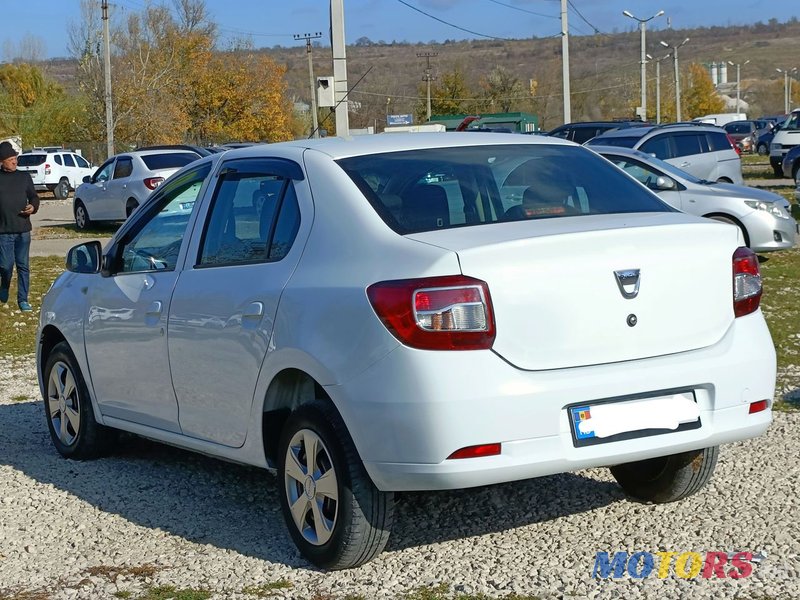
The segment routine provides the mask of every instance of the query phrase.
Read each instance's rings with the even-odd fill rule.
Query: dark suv
[[[724,129],[712,125],[700,124],[669,124],[656,126],[619,129],[607,132],[590,140],[587,145],[623,146],[639,150],[663,160],[701,179],[743,185],[740,159]]]
[[[569,140],[579,144],[583,144],[589,140],[608,131],[649,125],[650,124],[638,121],[593,121],[591,122],[575,122],[564,124],[549,131],[547,135]]]

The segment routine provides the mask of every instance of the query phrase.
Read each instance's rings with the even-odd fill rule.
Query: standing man
[[[32,310],[28,297],[30,276],[29,269],[29,253],[32,225],[29,217],[39,210],[39,200],[30,175],[26,172],[17,171],[17,153],[9,142],[1,142],[0,147],[0,302],[7,303],[13,268],[16,263],[18,285],[17,297],[18,305],[21,311],[27,312]]]

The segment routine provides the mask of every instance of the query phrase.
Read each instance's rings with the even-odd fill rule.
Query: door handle
[[[684,162],[680,164],[680,167],[685,167],[690,165],[692,163],[688,162]]]
[[[257,301],[248,305],[243,312],[243,318],[261,318],[264,313],[264,303]]]
[[[146,311],[146,316],[160,316],[162,312],[162,305],[161,301],[153,301],[149,306]]]

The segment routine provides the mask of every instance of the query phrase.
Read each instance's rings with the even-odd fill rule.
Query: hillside
[[[386,113],[414,113],[419,106],[425,62],[417,53],[434,52],[439,54],[431,60],[434,77],[460,68],[474,97],[480,94],[479,80],[497,66],[502,66],[520,80],[527,91],[531,80],[537,81],[535,98],[527,94],[514,100],[512,110],[526,110],[539,114],[543,128],[551,128],[562,122],[561,76],[561,40],[553,38],[503,41],[497,40],[420,44],[372,42],[362,37],[358,44],[347,47],[348,77],[351,87],[372,67],[370,72],[351,94],[351,99],[361,104],[359,110],[351,116],[351,126],[383,125]],[[705,63],[729,61],[736,63],[750,62],[741,69],[742,99],[749,103],[751,116],[783,112],[783,78],[775,68],[792,68],[794,57],[800,56],[800,22],[794,17],[789,22],[677,30],[648,30],[648,52],[659,59],[668,53],[658,42],[679,43],[687,37],[691,41],[680,49],[681,72],[691,62]],[[573,121],[628,116],[639,100],[639,30],[630,32],[570,37],[570,60]],[[308,103],[310,99],[307,58],[304,44],[291,47],[278,47],[260,50],[286,66],[289,92],[294,99]],[[73,86],[74,61],[55,60],[46,63],[47,71],[69,89]],[[662,103],[674,103],[672,58],[661,62]],[[314,75],[333,75],[329,47],[314,47]],[[735,96],[736,67],[729,67],[727,91]],[[655,65],[648,66],[649,91],[653,99],[655,86]],[[800,83],[795,83],[795,97],[800,97]],[[683,90],[691,83],[682,79]]]

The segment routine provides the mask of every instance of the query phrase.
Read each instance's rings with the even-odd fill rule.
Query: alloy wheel
[[[60,361],[51,368],[47,392],[47,409],[54,431],[62,443],[66,446],[71,446],[75,441],[80,430],[81,419],[78,389],[74,375],[68,365]]]

